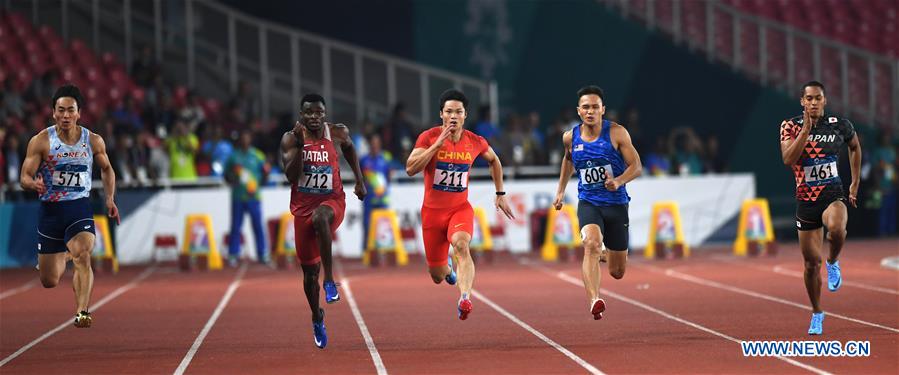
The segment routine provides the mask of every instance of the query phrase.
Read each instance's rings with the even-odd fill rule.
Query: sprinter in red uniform
[[[301,119],[291,131],[284,134],[281,141],[281,149],[284,162],[284,171],[291,184],[291,194],[290,209],[295,218],[294,222],[297,253],[304,275],[304,289],[312,314],[314,339],[316,346],[323,349],[328,344],[324,322],[324,310],[319,307],[319,289],[318,280],[320,264],[324,264],[324,279],[322,285],[326,294],[325,299],[328,304],[339,301],[339,296],[332,272],[332,237],[343,220],[345,211],[345,196],[341,180],[336,146],[340,147],[345,158],[353,170],[356,182],[354,192],[361,201],[367,195],[354,146],[345,125],[325,122],[325,101],[320,95],[310,94],[301,99]]]
[[[451,243],[458,261],[458,284],[461,296],[457,307],[459,319],[465,320],[472,309],[470,297],[475,270],[469,250],[473,229],[473,211],[468,199],[469,172],[474,159],[479,156],[485,159],[489,164],[496,191],[495,206],[509,218],[515,218],[504,196],[502,167],[499,159],[485,139],[463,128],[468,100],[462,92],[450,89],[440,96],[440,116],[443,123],[421,133],[407,161],[406,169],[409,177],[424,171],[425,194],[421,212],[423,240],[430,274],[435,284],[445,280],[450,284],[456,284],[457,276],[448,259],[448,248]]]

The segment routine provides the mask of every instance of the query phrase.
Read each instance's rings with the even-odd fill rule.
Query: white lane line
[[[669,313],[632,299],[606,289],[602,289],[603,293],[608,296],[644,309],[683,324],[716,336],[739,344],[744,341],[733,337],[701,325],[675,316]],[[781,356],[772,357],[817,374],[825,375],[829,373],[821,369]],[[568,275],[563,272],[559,272],[554,275],[564,281],[582,288],[584,287],[582,281]]]
[[[103,306],[126,292],[134,288],[156,270],[156,266],[151,266],[137,276],[127,284],[118,288],[100,300],[92,306],[91,311],[95,312]],[[73,324],[71,319],[69,319],[59,325],[21,348],[1,361],[0,362],[0,367],[5,365],[31,348],[69,326]]]
[[[899,256],[889,256],[891,257],[886,257],[881,260],[880,264],[882,267],[894,270],[899,270]]]
[[[374,365],[377,371],[378,375],[386,375],[387,371],[370,333],[359,309],[350,287],[349,279],[343,278],[341,281],[341,286],[346,293],[348,302],[352,311],[353,315],[363,337],[372,359]]]
[[[200,333],[196,338],[193,344],[173,374],[180,375],[184,373],[208,334],[240,285],[242,279],[247,269],[247,265],[245,262],[239,269],[230,285],[204,327]]]
[[[769,295],[755,292],[737,287],[701,278],[670,269],[662,269],[658,267],[646,265],[641,265],[654,272],[661,273],[670,277],[679,279],[701,285],[720,289],[757,298],[779,303],[810,311],[811,307],[798,303]],[[845,320],[886,330],[899,334],[899,329],[882,325],[875,323],[849,317],[838,313],[826,312],[826,315]]]
[[[731,257],[725,256],[712,256],[711,259],[722,262],[736,265],[758,270],[775,273],[786,276],[789,276],[802,279],[804,276],[802,272],[794,271],[779,265],[773,267],[751,264],[747,264]],[[895,295],[899,295],[899,291],[893,289],[875,286],[867,284],[852,281],[844,279],[842,283],[844,285],[866,290],[890,294]]]
[[[1,300],[14,295],[28,290],[32,288],[37,285],[39,281],[38,279],[34,279],[20,286],[2,293],[0,293],[0,300]]]
[[[482,294],[472,289],[472,295],[479,299],[508,319],[515,323],[571,359],[590,373],[596,375],[605,374],[583,359],[556,342],[543,334],[518,318]]]
[[[867,290],[895,295],[899,295],[899,291],[887,288],[880,287],[852,281],[848,281],[844,279],[842,282],[843,285]],[[780,266],[776,266],[771,269],[772,272],[797,278],[803,279],[805,275],[801,272],[793,271]]]

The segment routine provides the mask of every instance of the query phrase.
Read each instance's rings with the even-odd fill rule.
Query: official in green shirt
[[[269,257],[266,251],[265,237],[262,220],[260,186],[265,182],[270,168],[263,153],[256,148],[251,146],[253,134],[248,128],[241,132],[237,148],[233,152],[228,159],[225,166],[225,178],[232,188],[231,198],[232,202],[232,216],[229,240],[229,264],[236,267],[241,251],[240,244],[243,221],[245,214],[249,212],[256,245],[257,258],[260,263],[269,263]]]

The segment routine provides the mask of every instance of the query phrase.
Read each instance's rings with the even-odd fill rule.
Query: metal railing
[[[203,0],[166,1],[158,0],[2,0],[5,7],[25,14],[37,25],[48,25],[55,28],[66,41],[79,37],[98,52],[114,52],[129,66],[136,54],[138,46],[153,45],[156,57],[175,81],[197,90],[203,96],[225,99],[237,91],[240,82],[250,82],[259,101],[259,115],[266,119],[272,113],[297,112],[297,103],[302,93],[314,91],[325,97],[332,117],[338,120],[379,120],[388,116],[394,104],[403,102],[412,120],[424,125],[437,121],[436,97],[446,88],[462,89],[473,103],[489,103],[495,115],[497,106],[497,84],[428,66],[250,16],[216,2]]]
[[[787,24],[741,11],[716,0],[598,0],[599,2],[618,9],[623,16],[637,18],[645,22],[649,29],[660,29],[670,35],[676,43],[685,44],[690,48],[704,50],[709,61],[721,61],[763,84],[783,90],[791,94],[804,82],[835,77],[837,82],[825,82],[831,94],[828,98],[834,109],[848,116],[861,116],[860,120],[886,125],[899,130],[899,60],[891,58],[807,32]],[[697,20],[704,32],[695,33],[685,27],[691,21],[696,26]],[[747,41],[758,44],[757,48],[747,45]],[[852,75],[859,72],[864,72],[861,77]],[[729,38],[731,43],[723,43],[724,38]],[[685,5],[695,5],[688,10]],[[782,65],[785,71],[778,70]]]

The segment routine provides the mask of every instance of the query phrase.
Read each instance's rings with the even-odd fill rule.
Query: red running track
[[[75,330],[69,322],[74,310],[70,279],[55,289],[42,289],[35,270],[0,270],[0,374],[28,374],[215,373],[380,373],[403,374],[442,373],[514,374],[527,373],[854,373],[899,374],[899,271],[880,267],[881,258],[899,255],[899,241],[849,242],[841,257],[845,284],[838,293],[822,292],[822,305],[827,313],[824,336],[810,338],[805,333],[810,315],[802,279],[802,262],[797,246],[782,246],[778,257],[734,258],[724,249],[697,250],[691,260],[647,261],[632,255],[625,279],[615,280],[604,274],[603,292],[608,308],[601,321],[592,320],[580,281],[580,262],[548,264],[529,258],[500,257],[494,264],[479,264],[475,285],[474,311],[468,321],[459,321],[454,314],[458,291],[444,284],[433,285],[422,263],[400,268],[365,269],[355,261],[343,261],[339,276],[345,280],[340,303],[325,306],[329,343],[324,351],[312,345],[310,312],[303,295],[299,271],[278,271],[257,265],[215,272],[180,273],[166,268],[125,267],[118,275],[97,274],[93,299],[94,327]],[[870,357],[743,357],[740,340],[870,341]],[[372,345],[367,345],[358,317],[363,320]],[[354,315],[349,291],[359,311]]]

